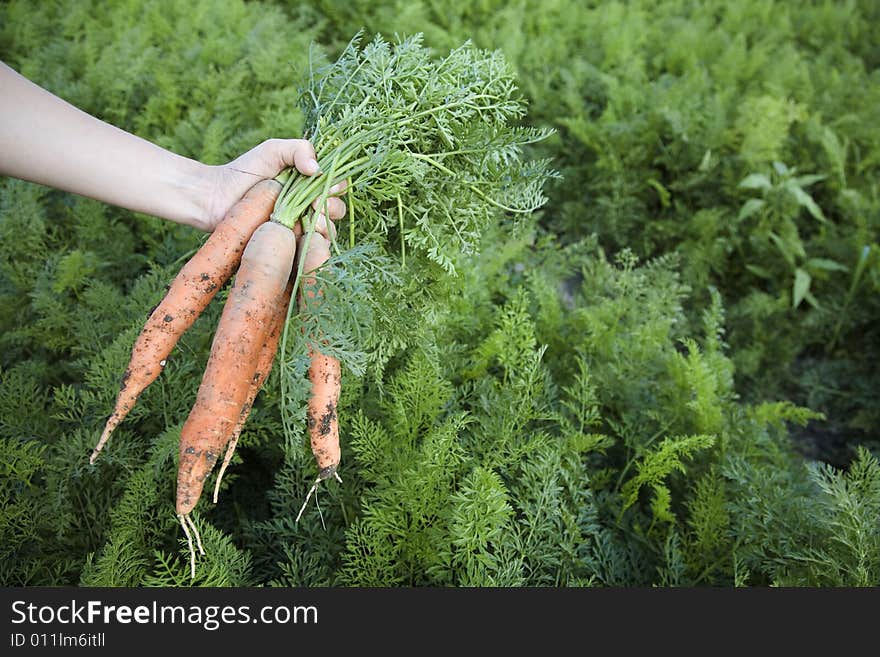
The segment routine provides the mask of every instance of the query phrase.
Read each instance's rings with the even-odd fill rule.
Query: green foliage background
[[[184,155],[214,164],[230,160],[265,138],[300,135],[303,122],[295,103],[309,42],[316,41],[333,57],[356,31],[423,35],[439,53],[468,40],[503,53],[516,69],[531,126],[556,128],[556,136],[533,149],[561,171],[546,206],[515,232],[498,223],[482,236],[483,250],[409,327],[405,338],[369,377],[347,376],[340,406],[344,484],[329,483],[298,524],[293,521],[315,472],[304,437],[282,440],[278,372],[261,392],[216,505],[204,498],[195,514],[208,551],[190,582],[185,543],[172,512],[178,432],[192,404],[221,305],[215,302],[178,345],[162,377],[148,389],[93,468],[86,460],[110,409],[135,335],[168,281],[203,237],[190,229],[21,181],[0,180],[0,581],[8,585],[661,586],[880,585],[880,464],[878,460],[878,287],[880,47],[873,35],[880,11],[871,0],[836,2],[585,2],[577,0],[197,2],[8,2],[0,5],[0,57],[26,76],[88,112]]]

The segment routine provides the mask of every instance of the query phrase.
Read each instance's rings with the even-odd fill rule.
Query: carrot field
[[[186,330],[92,464],[89,458],[113,411],[136,339],[174,277],[208,238],[202,231],[11,177],[0,177],[0,577],[3,586],[558,587],[847,587],[880,585],[880,43],[880,4],[872,0],[773,1],[401,0],[31,2],[0,2],[0,59],[32,81],[95,116],[190,159],[222,165],[269,138],[310,138],[327,176],[348,180],[345,214],[315,267],[287,268],[271,300],[283,294],[288,274],[310,303],[287,289],[271,369],[255,360],[269,333],[252,336],[253,364],[235,389],[239,408],[260,371],[221,481],[215,466],[183,506],[178,475],[191,412],[195,416],[225,303],[237,295],[230,278]],[[281,191],[288,227],[314,232],[305,208],[330,187],[304,178]],[[205,553],[196,553],[174,501],[196,528]],[[315,385],[318,364],[335,374],[338,391]],[[342,453],[322,458],[314,446],[330,434]],[[207,404],[193,423],[212,420]]]

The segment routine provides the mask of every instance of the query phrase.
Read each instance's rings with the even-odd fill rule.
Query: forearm
[[[177,155],[93,117],[27,80],[0,61],[0,173],[65,190],[118,206],[178,222],[201,227],[205,225],[205,200],[211,196],[209,167],[196,161]]]

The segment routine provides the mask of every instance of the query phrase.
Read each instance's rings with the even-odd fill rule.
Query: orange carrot
[[[312,385],[311,395],[308,404],[307,418],[311,448],[319,470],[318,480],[324,480],[335,475],[341,458],[337,412],[337,407],[341,386],[340,362],[335,358],[324,354],[313,348],[310,352],[310,364],[308,375]]]
[[[216,479],[213,497],[213,502],[217,504],[220,486],[224,474],[234,454],[240,434],[246,422],[255,399],[270,373],[284,327],[294,282],[290,281],[278,304],[273,324],[263,343],[248,395],[228,445],[222,465]]]
[[[182,335],[194,322],[239,265],[243,250],[256,229],[268,219],[282,186],[276,180],[263,180],[252,187],[239,202],[234,205],[197,252],[181,269],[171,284],[165,296],[152,312],[133,347],[130,362],[124,374],[114,409],[90,458],[90,463],[94,463],[111,434],[132,408],[140,395],[160,374],[168,357]]]
[[[338,401],[341,388],[341,374],[340,363],[336,358],[324,354],[314,347],[309,347],[310,364],[308,375],[312,387],[307,409],[307,419],[311,448],[319,470],[317,478],[309,492],[297,518],[299,520],[310,497],[320,482],[331,477],[340,478],[337,471],[341,456],[337,410]],[[330,243],[318,234],[313,234],[303,265],[303,288],[308,299],[314,299],[321,294],[316,282],[315,272],[330,258]],[[300,241],[300,252],[304,250],[305,235]],[[302,293],[299,298],[301,307],[305,306]]]
[[[289,279],[296,248],[296,238],[291,230],[275,222],[267,222],[256,230],[244,251],[239,269],[220,318],[196,401],[181,431],[176,509],[179,516],[188,515],[200,498],[204,482],[229,440],[240,417],[254,377],[261,349],[277,315],[277,306]]]

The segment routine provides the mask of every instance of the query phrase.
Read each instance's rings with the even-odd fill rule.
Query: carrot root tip
[[[334,464],[321,470],[318,476],[310,489],[302,506],[296,518],[296,522],[298,523],[312,495],[315,494],[316,498],[316,506],[317,504],[317,491],[318,487],[321,482],[333,477],[341,484],[342,480],[337,471],[338,464]],[[321,517],[322,525],[324,524],[323,517],[320,510],[320,506],[318,506],[318,510]]]
[[[109,418],[95,447],[94,447],[89,459],[90,464],[93,466],[103,448],[108,441],[112,432],[115,429],[118,422],[114,422],[115,413]]]
[[[187,526],[184,514],[178,514],[178,518],[187,539],[187,542],[190,554],[191,574],[191,579],[195,579],[195,561],[196,557],[191,534]]]
[[[201,555],[206,554],[198,529],[191,517],[189,513],[184,514],[178,514],[178,519],[182,527],[187,540],[187,544],[190,552],[190,567],[191,579],[195,579],[195,570],[196,554],[193,539],[193,535],[195,536],[196,544]]]
[[[187,514],[186,517],[188,523],[193,532],[196,539],[198,548],[201,555],[205,555],[206,553],[197,527],[189,514]]]
[[[298,523],[307,505],[309,500],[314,493],[316,493],[318,486],[322,480],[319,475],[310,489],[302,506],[296,518],[295,522]]]
[[[326,467],[320,470],[318,476],[317,480],[320,482],[328,479],[335,476],[338,480],[339,478],[337,473],[338,463]]]

